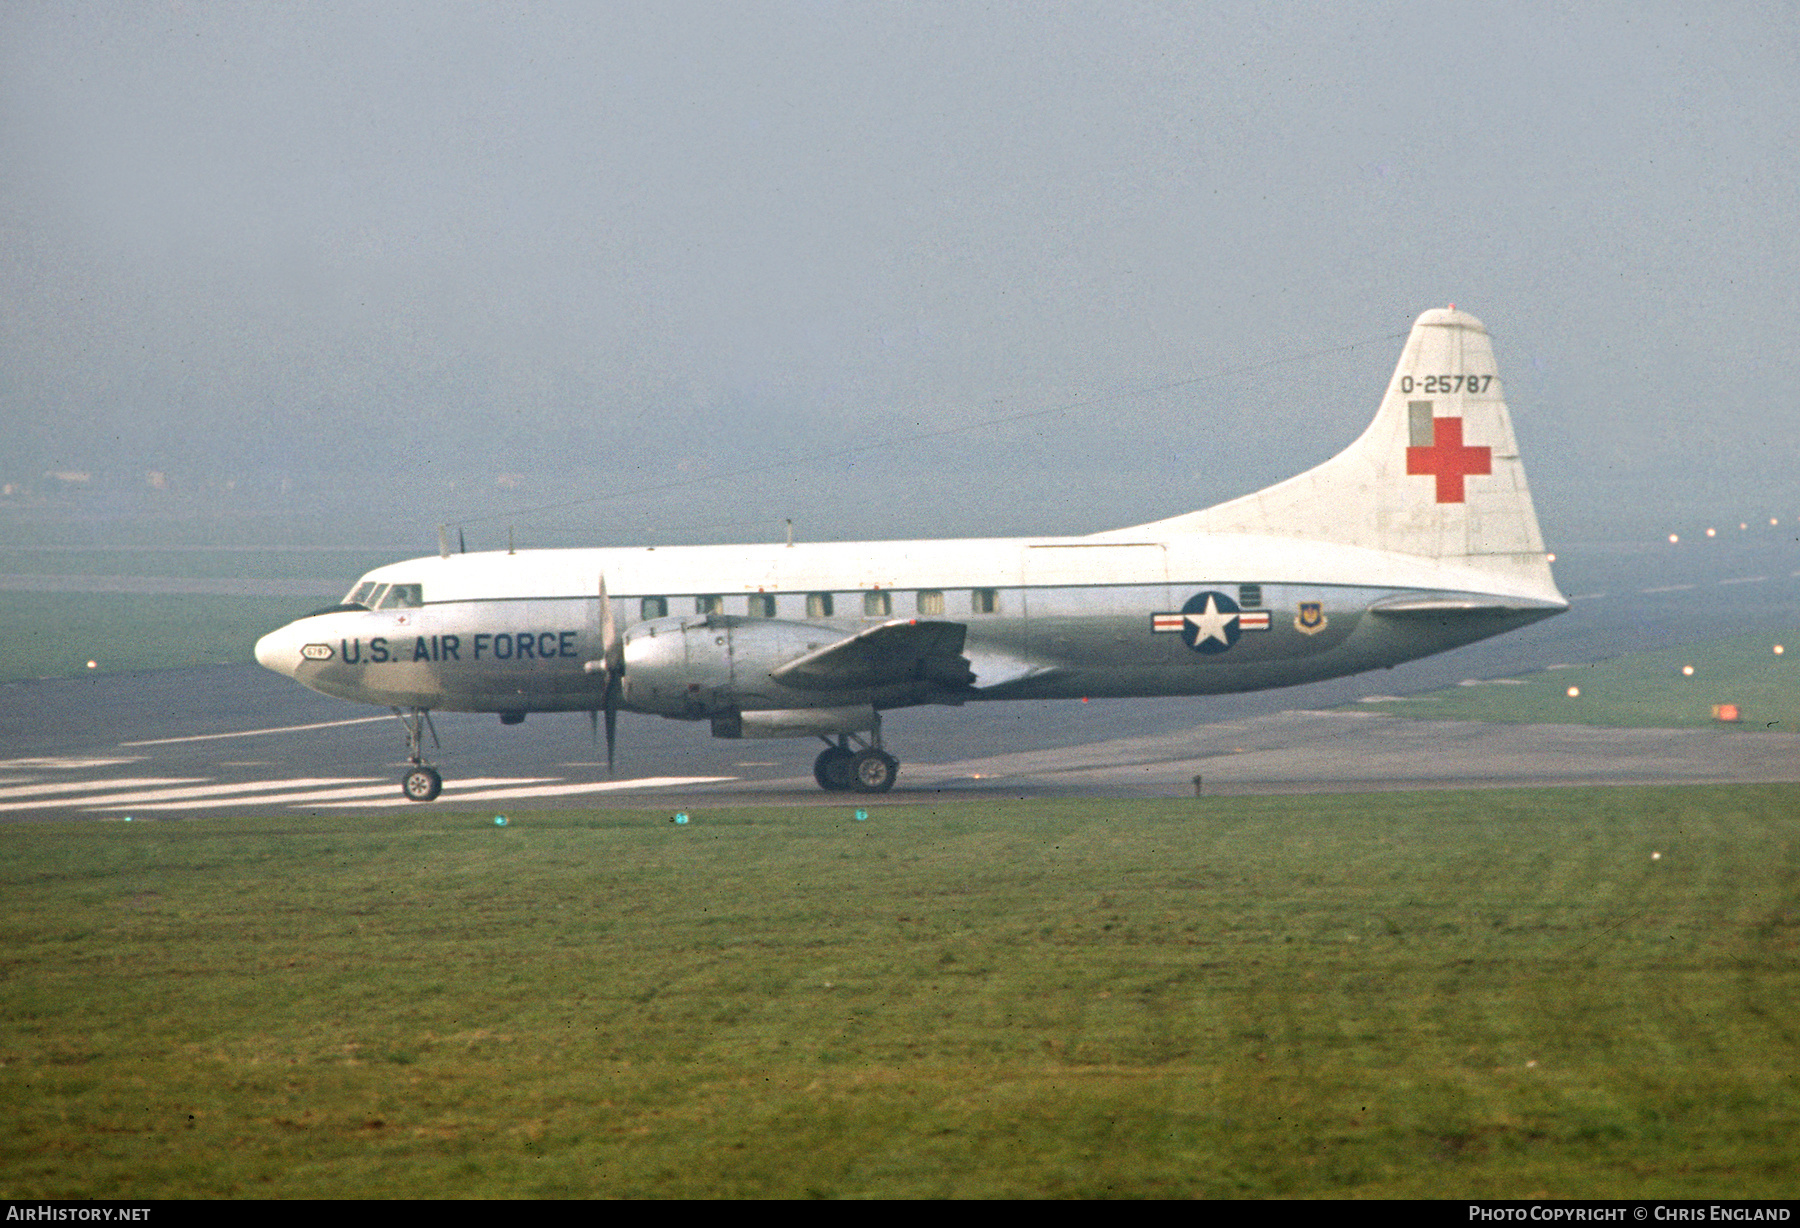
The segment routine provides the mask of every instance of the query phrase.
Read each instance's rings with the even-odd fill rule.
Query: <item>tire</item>
[[[440,774],[434,769],[428,766],[418,766],[411,769],[403,776],[402,784],[404,796],[409,800],[417,802],[428,802],[436,799],[441,792],[442,782]]]
[[[854,757],[853,753],[841,747],[831,747],[822,752],[815,761],[814,770],[815,778],[820,787],[827,791],[847,791],[853,787],[851,768]]]
[[[867,749],[855,755],[851,763],[852,788],[857,792],[868,793],[884,793],[891,789],[897,777],[898,761],[883,752],[873,749]]]

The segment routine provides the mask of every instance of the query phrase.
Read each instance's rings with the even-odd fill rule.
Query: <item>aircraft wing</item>
[[[937,681],[953,686],[967,686],[974,680],[968,662],[962,655],[967,627],[960,623],[912,620],[882,624],[805,654],[770,671],[770,677],[784,685],[803,690],[826,691],[876,686],[916,679]]]

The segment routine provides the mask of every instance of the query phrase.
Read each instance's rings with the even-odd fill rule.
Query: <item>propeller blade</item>
[[[606,664],[609,680],[621,674],[623,669],[622,643],[612,611],[605,581],[603,574],[599,579],[599,589],[603,659]]]
[[[607,754],[607,763],[609,775],[614,772],[615,763],[617,711],[616,698],[616,687],[609,684],[604,712]]]
[[[604,576],[600,575],[599,582],[602,652],[604,675],[603,708],[604,712],[609,776],[613,772],[615,763],[617,714],[624,665],[623,646],[612,610]]]

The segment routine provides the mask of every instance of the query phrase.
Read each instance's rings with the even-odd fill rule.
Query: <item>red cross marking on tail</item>
[[[1429,447],[1409,446],[1406,451],[1406,473],[1412,476],[1434,476],[1436,480],[1436,503],[1464,503],[1464,476],[1489,475],[1491,471],[1491,449],[1486,446],[1464,446],[1462,438],[1463,419],[1455,417],[1433,417],[1433,443]]]

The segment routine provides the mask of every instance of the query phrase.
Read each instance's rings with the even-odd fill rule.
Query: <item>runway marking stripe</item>
[[[291,726],[213,734],[129,742],[120,744],[124,748],[143,747],[305,731],[346,726],[389,720],[390,716],[374,716]]]
[[[113,808],[126,805],[234,795],[264,793],[287,789],[334,787],[373,783],[381,778],[365,777],[348,778],[304,778],[242,782],[229,784],[214,784],[122,794],[113,793],[77,800],[76,804],[88,809]]]
[[[89,809],[153,811],[187,810],[221,808],[233,806],[254,807],[302,804],[317,801],[328,801],[398,792],[398,782],[344,788],[263,795],[197,799],[188,801],[154,803],[137,805],[114,805]]]
[[[1644,594],[1656,594],[1690,590],[1698,586],[1692,584],[1677,584],[1640,590]]]
[[[619,790],[661,788],[697,784],[719,783],[739,779],[731,776],[710,776],[706,777],[654,777],[629,780],[546,785],[482,790],[475,792],[454,791],[448,786],[437,801],[455,803],[496,801],[572,795]],[[348,801],[326,804],[323,808],[374,808],[415,805],[399,797],[397,789],[392,800],[384,798],[365,801]]]
[[[116,766],[140,762],[144,757],[36,757],[0,761],[0,770],[76,770]]]
[[[319,789],[311,787],[317,782],[298,779],[270,783],[272,788],[288,787],[297,791],[261,796],[234,796],[201,798],[193,800],[142,804],[119,802],[87,808],[112,810],[128,808],[148,811],[217,808],[232,806],[261,807],[277,805],[305,806],[347,799],[399,795],[399,783],[397,779],[390,783],[365,783],[350,787]],[[473,786],[527,784],[558,779],[554,777],[520,778],[491,777],[476,778],[463,782],[464,787]],[[346,780],[375,781],[379,778],[337,778]]]
[[[210,778],[202,777],[169,778],[165,777],[134,777],[115,780],[92,780],[43,783],[0,789],[0,799],[32,798],[46,798],[52,795],[87,792],[91,794],[134,788],[167,787],[205,783]],[[0,806],[0,810],[24,808],[43,803],[39,801]]]
[[[1721,580],[1716,583],[1720,586],[1742,584],[1767,581],[1770,577],[1766,576],[1758,576]]]
[[[565,796],[583,793],[643,788],[661,788],[697,784],[727,782],[738,778],[731,776],[707,776],[703,777],[653,777],[619,781],[588,782],[572,784],[555,784],[536,787],[490,790],[472,794],[458,794],[452,799],[458,801],[478,801],[536,797]]]

